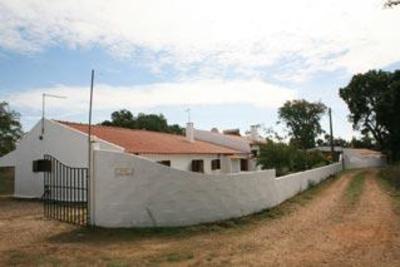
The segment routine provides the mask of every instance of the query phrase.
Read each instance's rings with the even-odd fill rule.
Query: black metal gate
[[[45,217],[58,220],[64,222],[85,226],[89,224],[89,219],[88,196],[89,198],[88,168],[77,168],[66,166],[55,158],[49,155],[45,155],[44,158],[51,166],[50,170],[44,173],[44,192],[43,196],[44,208],[44,213]]]

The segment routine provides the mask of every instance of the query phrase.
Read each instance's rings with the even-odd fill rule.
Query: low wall
[[[341,164],[339,163],[308,171],[277,178],[275,178],[275,170],[270,170],[222,175],[206,175],[182,171],[164,166],[134,155],[116,152],[98,150],[94,152],[94,159],[93,210],[93,218],[96,225],[106,227],[145,227],[168,226],[182,226],[210,222],[242,216],[257,212],[267,208],[275,206],[305,189],[311,181],[316,183],[341,170]]]
[[[382,167],[386,166],[387,162],[387,161],[386,157],[382,154],[376,153],[378,154],[374,154],[367,156],[360,155],[359,153],[355,152],[351,149],[345,149],[343,155],[343,157],[345,169],[366,168]]]

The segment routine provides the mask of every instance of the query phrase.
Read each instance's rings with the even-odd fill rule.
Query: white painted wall
[[[15,170],[15,196],[26,198],[37,198],[42,196],[43,192],[43,173],[34,173],[32,170],[32,161],[43,158],[43,154],[49,154],[56,158],[66,165],[73,167],[87,167],[87,156],[88,150],[87,135],[72,129],[62,124],[49,120],[45,120],[45,131],[43,140],[38,139],[41,133],[41,122],[37,123],[32,130],[23,136],[13,154]],[[120,148],[98,140],[98,146],[102,149],[112,149],[116,151],[121,151]],[[8,156],[1,158],[0,162],[5,162]]]
[[[244,138],[233,137],[219,133],[215,133],[213,132],[195,129],[194,132],[194,136],[195,140],[199,140],[208,142],[223,146],[239,151],[243,153],[250,153],[251,151],[249,141],[248,141]]]
[[[145,157],[153,161],[171,160],[171,167],[181,170],[187,171],[191,171],[192,160],[197,160],[199,159],[204,161],[204,173],[209,174],[228,173],[228,166],[223,166],[223,164],[231,164],[226,156],[222,155],[212,154],[188,154],[182,155],[164,154],[142,154],[139,156]],[[211,170],[211,161],[214,159],[221,159],[221,170]]]
[[[343,149],[343,155],[344,165],[346,169],[364,168],[377,167],[384,167],[387,163],[386,157],[382,154],[379,154],[363,155],[358,152],[357,149]]]
[[[143,227],[166,226],[179,226],[210,222],[247,215],[275,206],[306,188],[309,181],[317,183],[341,170],[341,164],[339,163],[296,174],[275,178],[275,170],[219,175],[206,175],[183,171],[163,166],[141,157],[129,154],[98,150],[94,152],[95,165],[94,170],[94,223],[99,226],[110,227]]]

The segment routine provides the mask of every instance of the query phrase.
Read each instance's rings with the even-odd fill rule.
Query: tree
[[[374,143],[374,141],[370,136],[366,135],[365,135],[360,138],[353,137],[350,143],[350,147],[355,148],[362,148],[375,149],[376,147]]]
[[[19,120],[20,115],[14,111],[9,109],[8,103],[4,102],[0,102],[0,156],[4,155],[15,149],[16,143],[17,141],[23,134]]]
[[[318,146],[329,146],[331,145],[330,136],[329,134],[325,134],[323,139],[321,138],[320,137],[317,141]],[[348,143],[345,139],[338,137],[333,139],[333,145],[336,146],[345,147],[349,147],[349,141]]]
[[[136,118],[129,110],[123,109],[122,110],[116,111],[111,114],[111,121],[107,120],[101,123],[102,125],[111,126],[115,126],[133,129],[143,129],[153,131],[170,133],[181,134],[183,133],[183,128],[176,124],[172,125],[168,125],[167,119],[161,114],[149,114],[139,113]]]
[[[102,124],[102,125],[111,126],[115,126],[127,128],[135,128],[135,119],[133,115],[129,110],[123,109],[122,110],[116,111],[111,114],[111,121],[105,120]]]
[[[399,159],[400,155],[400,71],[398,70],[393,73],[380,70],[371,70],[366,73],[354,75],[348,85],[339,90],[339,95],[346,103],[351,113],[349,119],[353,124],[353,128],[360,131],[365,136],[371,135],[375,142],[378,149],[387,152],[392,159]]]
[[[149,114],[139,113],[137,118],[136,119],[136,128],[139,129],[144,129],[153,131],[164,132],[170,132],[168,124],[166,119],[162,114],[158,115],[154,114]]]
[[[287,101],[283,106],[279,108],[278,115],[280,120],[279,122],[285,124],[289,131],[289,136],[291,137],[290,142],[294,145],[299,148],[306,149],[315,147],[315,140],[319,134],[323,133],[320,123],[321,116],[326,112],[326,107],[322,102],[311,103],[305,100],[294,100],[292,101]]]

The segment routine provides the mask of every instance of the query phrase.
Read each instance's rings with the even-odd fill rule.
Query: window
[[[162,165],[170,167],[171,165],[171,161],[169,160],[164,160],[156,162]]]
[[[197,172],[204,173],[204,164],[203,160],[192,160],[192,170],[193,172]]]
[[[240,162],[240,170],[243,171],[248,171],[248,160],[246,159],[241,159]]]
[[[217,170],[221,169],[221,164],[220,159],[215,159],[211,161],[211,169],[213,170]]]
[[[256,149],[255,149],[251,150],[251,152],[253,157],[257,157],[258,155],[258,150]]]

